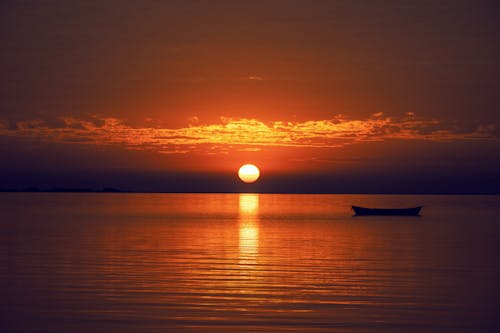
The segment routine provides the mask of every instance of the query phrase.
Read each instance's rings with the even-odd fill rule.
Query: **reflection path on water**
[[[239,218],[238,222],[239,232],[239,254],[240,264],[255,264],[257,258],[259,247],[259,194],[239,194]]]

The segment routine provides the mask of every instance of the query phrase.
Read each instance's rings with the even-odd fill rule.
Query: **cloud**
[[[265,79],[261,76],[254,75],[246,77],[247,80],[259,81],[263,81]]]
[[[195,125],[199,123],[199,117],[195,116],[191,116],[193,117],[189,117],[188,120],[189,125]]]
[[[7,127],[5,121],[0,121],[0,137],[12,137],[29,139],[37,141],[85,145],[98,145],[102,146],[115,145],[122,146],[127,149],[150,150],[165,154],[185,154],[191,152],[203,152],[208,154],[225,153],[231,150],[246,151],[258,151],[265,147],[300,147],[333,148],[358,143],[389,140],[466,141],[499,141],[498,131],[493,124],[478,125],[474,130],[462,130],[456,123],[439,120],[405,116],[398,119],[386,117],[381,112],[366,119],[350,119],[342,115],[338,115],[330,119],[299,122],[280,121],[266,122],[256,119],[238,119],[221,117],[220,122],[212,124],[202,124],[190,118],[188,127],[178,128],[136,127],[130,126],[120,119],[93,116],[89,120],[73,117],[61,117],[59,127],[52,122],[40,119],[20,121],[14,130]]]
[[[4,130],[8,129],[9,126],[9,122],[6,120],[0,120],[0,130]]]

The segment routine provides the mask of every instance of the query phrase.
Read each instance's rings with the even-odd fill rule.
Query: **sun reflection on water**
[[[259,194],[239,194],[239,254],[240,260],[248,261],[249,264],[256,259],[258,253],[259,241],[259,220],[258,216],[259,210]]]

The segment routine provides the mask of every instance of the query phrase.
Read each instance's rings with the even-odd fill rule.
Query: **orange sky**
[[[490,172],[498,165],[499,116],[497,104],[500,50],[498,40],[498,6],[492,2],[444,1],[440,2],[300,1],[221,1],[151,2],[74,2],[56,1],[49,4],[8,2],[0,5],[0,41],[4,47],[0,59],[0,152],[8,158],[0,176],[10,180],[14,169],[28,174],[34,163],[45,169],[81,172],[80,168],[106,170],[122,168],[168,172],[229,172],[247,161],[259,164],[264,171],[304,174],[358,170],[367,173],[378,168],[407,169],[410,174],[424,169],[430,173],[450,169],[458,179],[465,168],[467,175]]]

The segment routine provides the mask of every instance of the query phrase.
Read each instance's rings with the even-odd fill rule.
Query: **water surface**
[[[498,259],[500,196],[419,196],[341,195],[183,194],[94,194],[0,193],[0,300],[2,317],[0,332],[377,332],[499,332],[498,318],[500,267]],[[351,204],[383,207],[424,205],[421,217],[352,217]]]

